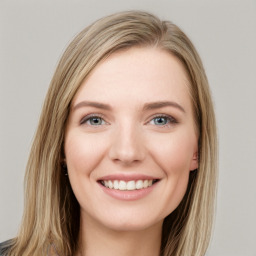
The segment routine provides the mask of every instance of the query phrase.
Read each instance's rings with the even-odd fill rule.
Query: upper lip
[[[98,179],[98,181],[111,180],[121,180],[126,181],[135,180],[159,180],[159,178],[155,176],[146,175],[142,174],[111,174],[102,177]]]

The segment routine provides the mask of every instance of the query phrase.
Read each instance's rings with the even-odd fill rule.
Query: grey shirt
[[[0,256],[5,256],[8,251],[11,240],[7,240],[7,241],[0,243]]]

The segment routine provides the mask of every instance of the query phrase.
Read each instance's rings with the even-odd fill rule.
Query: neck
[[[138,256],[160,256],[161,239],[162,227],[162,222],[156,224],[150,227],[143,230],[137,230],[121,231],[113,230],[103,226],[96,223],[91,219],[87,218],[85,222],[81,219],[80,231],[79,236],[79,244],[80,252],[76,255],[87,256],[96,256],[100,255],[109,256],[117,255],[122,256],[131,256],[129,255]]]

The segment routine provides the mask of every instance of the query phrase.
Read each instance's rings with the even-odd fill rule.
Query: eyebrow
[[[146,103],[143,108],[144,111],[149,110],[150,110],[166,107],[170,106],[176,108],[185,113],[186,113],[184,108],[179,104],[175,102],[171,101],[160,101],[158,102]]]
[[[93,107],[101,109],[110,110],[112,109],[110,105],[97,102],[85,101],[83,101],[75,105],[72,109],[72,111],[74,111],[79,108],[89,106],[89,107]]]
[[[143,106],[143,111],[145,111],[157,109],[170,106],[175,108],[185,113],[186,113],[184,108],[179,104],[175,102],[171,101],[159,101],[155,102],[147,103]],[[110,105],[102,103],[89,101],[82,101],[74,106],[72,109],[72,111],[74,111],[79,108],[88,106],[106,110],[112,110],[112,108]]]

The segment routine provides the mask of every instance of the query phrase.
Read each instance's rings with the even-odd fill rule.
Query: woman
[[[215,118],[207,79],[200,58],[192,44],[183,32],[171,22],[163,21],[148,13],[135,11],[119,13],[100,19],[82,31],[68,47],[60,61],[53,78],[47,95],[27,166],[24,216],[18,237],[2,245],[3,255],[149,255],[193,255],[200,256],[205,254],[210,238],[214,209],[216,182],[216,161],[217,155]]]

